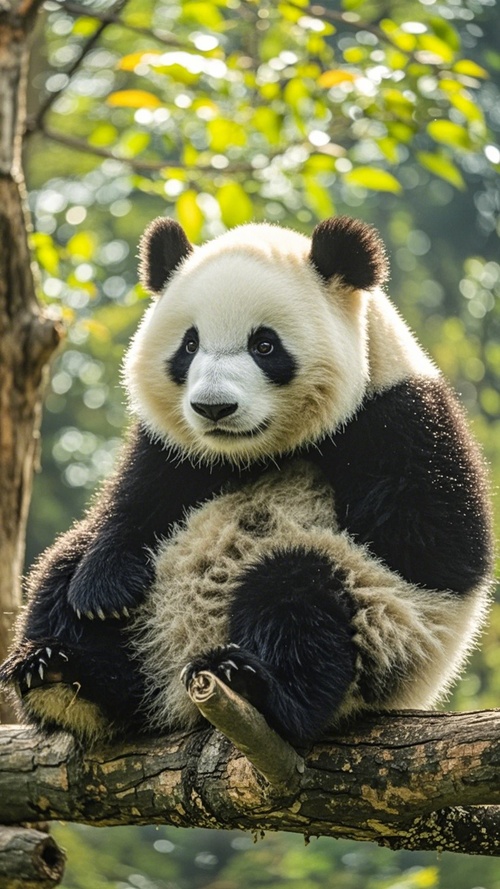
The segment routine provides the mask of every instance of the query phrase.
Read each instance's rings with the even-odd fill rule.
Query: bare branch
[[[88,40],[84,42],[77,57],[69,68],[64,72],[69,81],[74,76],[81,66],[85,58],[91,51],[99,41],[102,35],[112,22],[107,19],[98,24],[94,33]],[[26,123],[26,135],[36,132],[40,127],[48,112],[57,100],[67,88],[67,82],[61,88],[48,94],[38,109],[35,116],[29,119]],[[115,4],[111,7],[110,15],[116,15],[124,9],[128,0],[116,0]]]
[[[263,777],[278,791],[289,793],[299,788],[300,777],[304,772],[304,761],[293,748],[271,729],[262,715],[243,698],[236,694],[210,672],[199,672],[187,692],[202,714],[240,750]]]
[[[181,47],[186,48],[186,43],[178,40],[172,32],[166,31],[160,31],[145,27],[134,25],[121,18],[113,9],[103,10],[98,10],[86,5],[82,3],[74,2],[74,0],[50,0],[55,4],[61,7],[62,10],[71,15],[89,17],[101,22],[106,25],[112,24],[116,25],[136,34],[147,37],[164,45],[177,48]]]

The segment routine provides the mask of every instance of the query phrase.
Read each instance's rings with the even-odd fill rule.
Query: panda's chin
[[[258,425],[248,430],[234,430],[215,427],[204,432],[204,435],[213,438],[224,439],[224,438],[232,440],[237,439],[254,438],[264,433],[269,428],[269,421],[265,421]]]

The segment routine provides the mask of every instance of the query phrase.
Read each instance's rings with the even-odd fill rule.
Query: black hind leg
[[[326,556],[313,551],[296,549],[270,554],[243,576],[236,590],[230,621],[230,641],[236,645],[212,650],[188,665],[184,675],[186,683],[200,670],[209,669],[242,694],[264,715],[269,724],[288,740],[297,743],[309,741],[317,737],[339,708],[353,680],[356,653],[350,627],[350,597],[345,591],[343,575]]]

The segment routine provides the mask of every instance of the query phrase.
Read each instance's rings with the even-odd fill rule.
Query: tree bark
[[[167,823],[187,827],[239,828],[255,831],[278,830],[370,841],[394,849],[453,851],[485,855],[500,855],[500,719],[497,711],[446,714],[408,712],[374,716],[303,751],[303,770],[288,791],[270,784],[252,763],[252,749],[245,757],[218,731],[202,730],[155,739],[137,739],[133,742],[81,752],[68,735],[59,734],[48,738],[27,727],[5,727],[0,730],[0,821],[8,824],[58,819],[96,825]],[[262,749],[254,753],[262,764]]]
[[[6,828],[0,826],[0,889],[50,889],[58,884],[62,879],[65,857],[53,839],[47,833],[37,830],[19,827]]]
[[[33,471],[37,457],[42,395],[49,361],[61,337],[61,328],[57,323],[43,316],[38,305],[27,237],[29,226],[25,205],[25,191],[21,168],[21,141],[25,110],[25,75],[28,58],[28,42],[41,0],[3,0],[0,9],[0,566],[0,661],[4,659],[9,643],[12,624],[21,601],[20,579],[23,568],[25,532]],[[0,705],[0,720],[5,721],[13,713],[5,703]]]

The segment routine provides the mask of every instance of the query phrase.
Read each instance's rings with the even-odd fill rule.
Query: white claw
[[[27,672],[26,675],[26,684],[29,690],[30,687],[31,688],[32,677],[32,673],[31,672]]]
[[[130,615],[128,608],[124,606],[122,609],[122,615],[129,619]]]
[[[256,674],[257,671],[251,666],[249,665],[244,665],[242,669]]]
[[[95,619],[94,618],[94,615],[92,611],[88,610],[90,611],[85,612],[86,617],[91,620]]]
[[[42,664],[40,664],[38,668],[38,672],[41,679],[43,680],[44,678],[44,668]]]
[[[118,611],[114,610],[111,613],[113,618],[120,620],[121,617]]]
[[[59,652],[59,657],[61,658],[67,662],[68,660],[68,658],[66,654],[62,652]]]
[[[181,671],[179,679],[183,682],[187,673],[188,669],[191,667],[191,663],[189,663],[185,665]]]
[[[231,671],[229,667],[222,666],[222,669],[227,678],[228,682],[231,682]]]
[[[105,620],[106,618],[105,614],[101,608],[97,609],[97,614],[101,620]]]
[[[234,669],[234,670],[238,670],[238,666],[237,665],[234,661],[230,660],[228,660],[224,662],[224,664]]]
[[[80,610],[78,609],[76,609],[76,613],[79,619],[81,619],[82,615]]]
[[[46,647],[45,652],[46,650],[47,656],[50,659],[52,655],[52,650],[50,647]]]
[[[224,647],[229,648],[238,649],[241,647],[237,644],[233,643],[228,643],[227,646]]]

